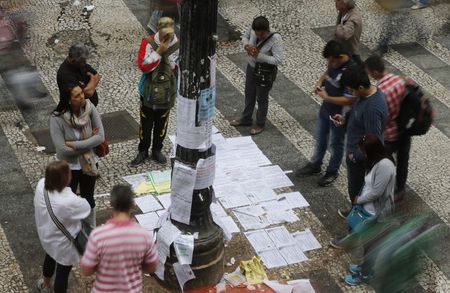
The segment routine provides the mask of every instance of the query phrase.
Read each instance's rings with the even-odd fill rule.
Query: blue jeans
[[[331,136],[330,140],[331,156],[329,164],[327,168],[326,172],[334,174],[337,173],[342,162],[344,150],[345,127],[340,127],[335,125],[329,118],[329,114],[325,111],[321,110],[319,113],[317,123],[315,137],[315,148],[314,153],[311,159],[311,163],[316,167],[321,167],[328,145],[329,137]]]
[[[424,5],[428,5],[429,4],[429,0],[419,0],[420,4]]]

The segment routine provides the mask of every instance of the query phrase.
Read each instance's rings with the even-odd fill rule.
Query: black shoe
[[[152,159],[160,164],[166,164],[167,162],[167,160],[165,156],[159,151],[152,151],[152,155],[151,157]]]
[[[306,177],[311,176],[317,174],[319,174],[321,171],[320,167],[317,167],[310,163],[308,163],[303,167],[296,170],[295,175],[295,176],[300,177]]]
[[[326,187],[331,185],[338,177],[338,173],[330,173],[326,172],[325,175],[320,178],[318,182],[318,185],[322,187]]]
[[[135,167],[140,165],[143,164],[148,157],[148,153],[144,152],[139,152],[135,158],[130,162],[130,166]]]
[[[338,211],[337,212],[340,217],[344,219],[347,219],[348,215],[349,215],[351,210],[346,210],[338,209]]]

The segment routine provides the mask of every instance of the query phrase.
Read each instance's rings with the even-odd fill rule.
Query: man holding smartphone
[[[354,100],[346,91],[341,82],[341,78],[344,72],[353,62],[349,52],[342,43],[332,40],[327,43],[323,51],[323,57],[327,59],[328,65],[327,71],[323,74],[317,83],[313,93],[318,95],[324,99],[319,112],[315,135],[316,141],[313,155],[310,161],[304,167],[300,168],[296,171],[296,176],[301,177],[305,177],[320,173],[322,164],[328,145],[330,138],[331,156],[330,161],[325,173],[319,180],[318,185],[323,187],[331,185],[338,178],[338,171],[343,158],[344,148],[345,128],[337,126],[332,120],[334,115],[338,114],[342,114],[344,106],[353,104]]]

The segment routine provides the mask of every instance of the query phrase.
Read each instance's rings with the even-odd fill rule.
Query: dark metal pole
[[[198,101],[201,91],[211,87],[215,88],[211,83],[211,72],[216,69],[211,67],[211,58],[215,57],[217,37],[216,31],[217,21],[217,0],[183,0],[181,4],[180,59],[180,80],[179,95],[188,99]],[[191,266],[196,278],[186,283],[184,289],[197,288],[216,284],[221,278],[223,274],[224,249],[223,232],[213,221],[210,208],[214,192],[212,186],[208,188],[193,191],[190,225],[188,225],[171,220],[183,234],[199,232],[198,237],[194,243],[194,254]],[[206,150],[190,149],[177,144],[175,160],[195,168],[199,159],[205,159],[214,155],[213,146],[209,145]],[[165,264],[165,276],[164,284],[171,288],[179,288],[172,265],[178,261],[172,244],[170,254]],[[200,125],[201,122],[197,120],[195,124]]]

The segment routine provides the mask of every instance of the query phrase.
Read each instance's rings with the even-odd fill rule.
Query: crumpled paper
[[[240,266],[241,272],[245,275],[247,279],[247,283],[253,285],[262,283],[263,281],[268,279],[268,278],[261,262],[260,258],[256,256],[255,256],[250,260],[246,261],[242,261],[240,262]]]

